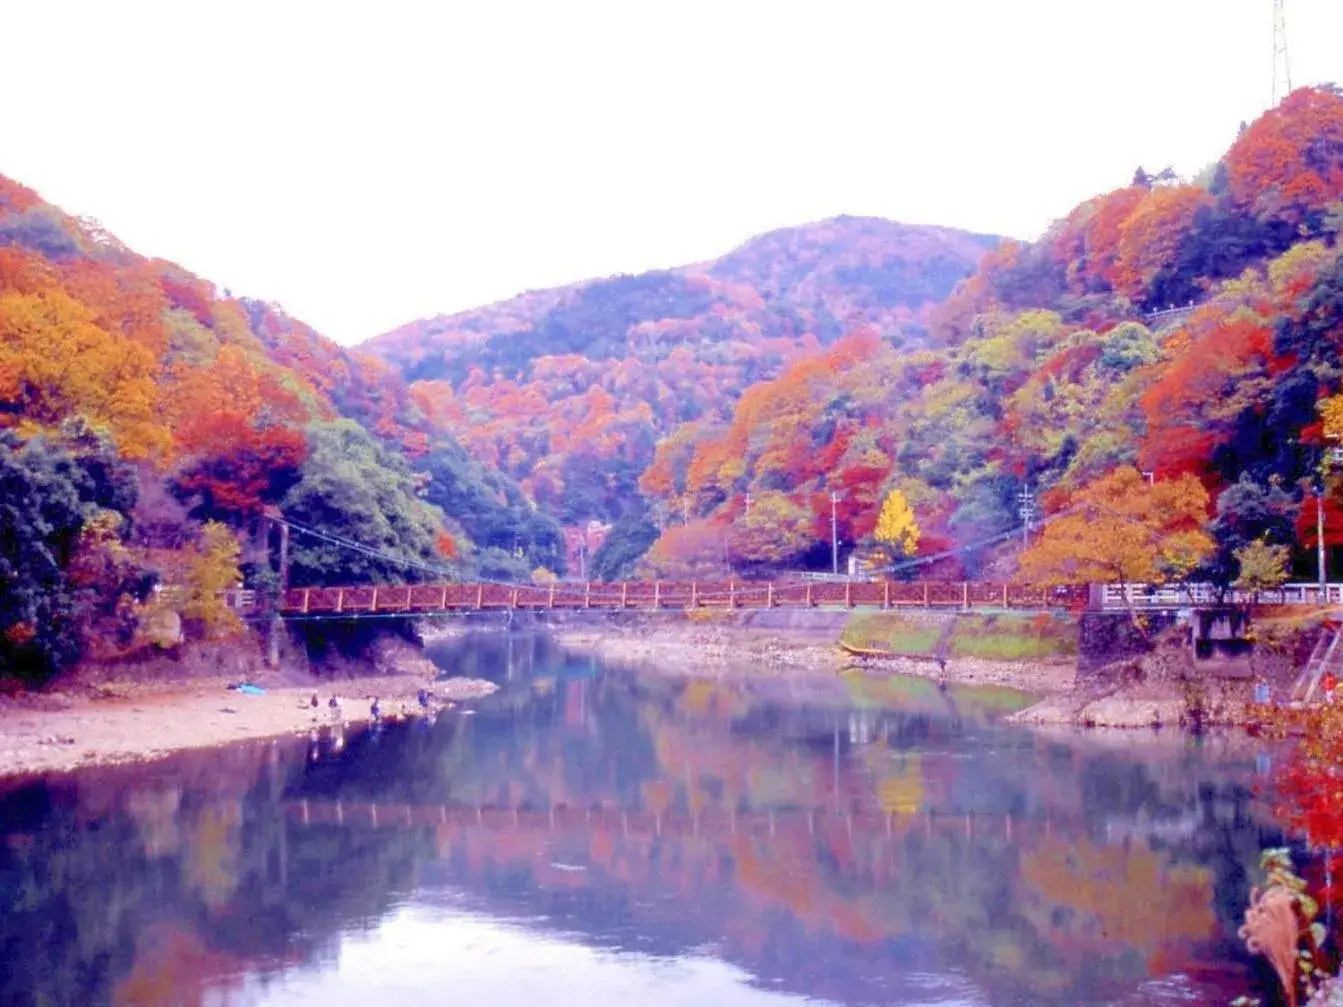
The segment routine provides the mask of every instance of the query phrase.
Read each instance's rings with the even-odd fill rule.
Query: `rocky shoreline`
[[[859,670],[888,676],[898,674],[937,679],[943,671],[934,660],[903,657],[858,656],[844,650],[832,639],[809,633],[793,633],[754,629],[724,622],[704,624],[678,623],[640,626],[637,632],[611,632],[609,628],[557,628],[550,634],[561,646],[615,663],[631,665],[644,672],[682,676],[707,675],[715,677],[794,677]],[[1075,662],[1014,662],[955,657],[946,661],[946,679],[957,684],[1004,686],[1042,695],[1050,695],[1071,690],[1076,674]]]
[[[684,621],[644,623],[629,627],[555,627],[551,633],[562,646],[613,662],[631,665],[646,673],[722,677],[795,677],[858,670],[875,676],[905,675],[944,680],[952,684],[1004,686],[1036,695],[1039,701],[1008,719],[1026,726],[1137,729],[1169,727],[1242,726],[1251,720],[1252,681],[1243,669],[1227,668],[1212,662],[1197,670],[1191,666],[1187,647],[1165,643],[1148,654],[1079,674],[1077,660],[1005,661],[950,657],[942,667],[936,660],[898,656],[855,655],[838,646],[833,635],[764,630],[725,620],[703,622]],[[1277,662],[1262,671],[1280,693],[1295,673],[1293,664]]]

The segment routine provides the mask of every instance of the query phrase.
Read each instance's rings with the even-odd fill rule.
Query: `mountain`
[[[143,629],[181,614],[189,635],[206,637],[239,628],[217,592],[240,581],[267,591],[276,585],[263,546],[256,539],[262,516],[276,511],[329,537],[296,536],[291,548],[294,581],[322,583],[414,578],[449,568],[515,577],[531,572],[513,556],[522,547],[533,562],[559,568],[563,561],[559,527],[536,513],[515,483],[471,460],[458,442],[428,418],[401,377],[376,358],[341,348],[273,305],[232,296],[175,264],[138,255],[93,221],[68,215],[18,183],[0,175],[0,486],[0,665],[41,674],[86,654],[121,658],[146,642]],[[180,613],[164,613],[149,589],[164,581],[183,599]],[[332,535],[359,543],[363,553],[333,546]]]
[[[1327,546],[1343,546],[1343,484],[1327,447],[1343,438],[1343,249],[1343,90],[1302,87],[1246,128],[1217,163],[1191,183],[1136,171],[1132,182],[1077,205],[1034,243],[1004,241],[930,314],[926,336],[916,348],[861,330],[745,389],[724,421],[682,425],[662,440],[639,485],[656,510],[675,515],[647,554],[644,570],[664,576],[723,572],[725,558],[739,570],[830,566],[832,528],[842,552],[880,550],[905,558],[956,552],[940,565],[950,575],[1018,574],[1012,556],[1025,500],[1056,516],[1022,577],[1060,581],[1205,577],[1225,586],[1241,572],[1239,553],[1254,542],[1283,547],[1298,576],[1315,577],[1316,500],[1322,501]],[[897,516],[911,510],[920,531],[916,550],[877,537],[877,518],[886,503]]]
[[[527,294],[485,308],[408,323],[361,346],[399,371],[436,421],[459,438],[472,455],[517,481],[542,509],[569,523],[619,516],[638,503],[637,478],[651,461],[657,441],[683,424],[721,422],[747,386],[774,377],[793,359],[820,351],[852,328],[867,326],[894,343],[914,348],[926,342],[928,315],[977,264],[998,239],[944,228],[905,225],[877,218],[843,217],[761,235],[717,260],[637,275],[623,275]]]

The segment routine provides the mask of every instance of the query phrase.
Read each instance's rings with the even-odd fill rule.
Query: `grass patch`
[[[975,614],[958,616],[949,644],[948,653],[950,657],[1006,661],[1023,661],[1075,657],[1078,652],[1078,628],[1075,618],[1050,614],[1005,613],[1001,614]]]
[[[946,627],[945,621],[915,618],[903,613],[854,613],[847,621],[841,633],[841,642],[860,649],[881,651],[902,656],[921,657],[933,656]]]

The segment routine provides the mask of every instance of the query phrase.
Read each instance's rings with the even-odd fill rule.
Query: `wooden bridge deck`
[[[963,609],[977,607],[1034,610],[1057,608],[1082,609],[1090,596],[1087,586],[1044,587],[1001,583],[872,581],[814,581],[768,582],[727,580],[719,581],[632,581],[619,583],[559,582],[548,585],[519,585],[467,583],[294,588],[281,593],[275,614],[288,618],[341,615],[347,617],[499,610],[632,610],[749,609],[835,607],[888,609],[903,608]],[[254,592],[233,592],[229,604],[242,615],[270,614]]]
[[[1206,584],[1169,585],[1121,584],[1045,586],[1013,583],[867,580],[711,581],[632,581],[624,582],[558,582],[547,585],[484,583],[440,583],[292,588],[282,593],[273,609],[253,590],[227,591],[226,602],[243,617],[279,616],[283,618],[358,617],[519,610],[658,610],[805,608],[830,607],[888,610],[914,608],[953,610],[983,609],[1033,611],[1094,609],[1099,611],[1213,609],[1241,606],[1275,605],[1324,607],[1343,605],[1343,584],[1290,584],[1269,593],[1222,592]]]

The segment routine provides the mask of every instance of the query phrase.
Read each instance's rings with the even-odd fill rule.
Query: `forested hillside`
[[[88,653],[112,658],[186,635],[209,636],[238,629],[216,592],[239,583],[268,589],[275,579],[253,537],[266,510],[397,556],[395,564],[296,535],[293,572],[297,582],[424,576],[427,571],[480,569],[504,575],[528,574],[513,550],[526,549],[532,562],[561,565],[559,528],[534,512],[514,483],[470,460],[457,442],[430,421],[400,377],[371,356],[346,352],[272,306],[230,296],[174,264],[137,255],[91,221],[71,218],[16,182],[0,177],[0,629],[0,661],[13,670],[48,671]]]
[[[1236,553],[1257,542],[1308,575],[1313,569],[1316,495],[1325,495],[1327,543],[1343,543],[1338,479],[1324,448],[1343,432],[1339,356],[1343,335],[1343,263],[1337,241],[1343,214],[1343,94],[1325,87],[1301,89],[1244,130],[1223,158],[1192,182],[1136,171],[1133,183],[1078,205],[1035,243],[1003,242],[932,314],[927,339],[914,349],[868,325],[744,391],[729,421],[685,423],[662,440],[640,486],[664,511],[690,517],[667,526],[644,563],[653,572],[828,563],[832,491],[843,545],[888,546],[887,553],[926,555],[995,538],[1017,527],[1021,493],[1068,517],[1054,523],[1028,559],[1026,575],[1041,579],[1116,579],[1200,573],[1225,584],[1243,573]],[[873,535],[883,502],[909,506],[920,534],[896,544]],[[976,574],[994,551],[986,546],[956,555],[950,572]],[[655,537],[645,526],[617,528],[616,541]],[[1171,305],[1194,306],[1184,314],[1148,315]],[[1083,560],[1123,551],[1110,567]]]
[[[937,227],[913,227],[873,218],[839,218],[759,236],[721,259],[684,268],[599,280],[551,291],[533,292],[495,306],[410,324],[367,343],[365,347],[402,371],[428,415],[460,439],[473,456],[517,480],[542,510],[570,523],[623,516],[638,506],[637,479],[652,459],[656,441],[685,423],[723,422],[745,387],[775,377],[790,361],[818,353],[854,325],[867,324],[904,346],[922,345],[928,311],[972,271],[994,239]]]
[[[1041,580],[1135,579],[1195,575],[1259,585],[1312,572],[1318,501],[1329,545],[1343,543],[1340,466],[1328,448],[1343,436],[1343,258],[1343,93],[1305,87],[1247,127],[1221,159],[1191,181],[1137,170],[1131,183],[1076,206],[1035,243],[995,242],[954,231],[848,217],[764,235],[716,262],[525,295],[501,305],[409,326],[375,341],[376,356],[343,350],[272,305],[234,297],[173,264],[136,255],[91,221],[70,217],[19,184],[0,178],[0,653],[9,667],[44,672],[86,654],[117,657],[182,638],[236,629],[217,592],[239,582],[270,591],[275,579],[255,534],[266,512],[362,544],[364,554],[298,532],[293,545],[296,583],[473,574],[513,578],[564,573],[563,539],[556,521],[617,520],[593,566],[600,576],[828,567],[832,520],[842,549],[898,561],[952,553],[936,569],[951,574],[1017,573],[1010,547],[1023,497],[1057,517],[1022,558],[1020,576]]]

